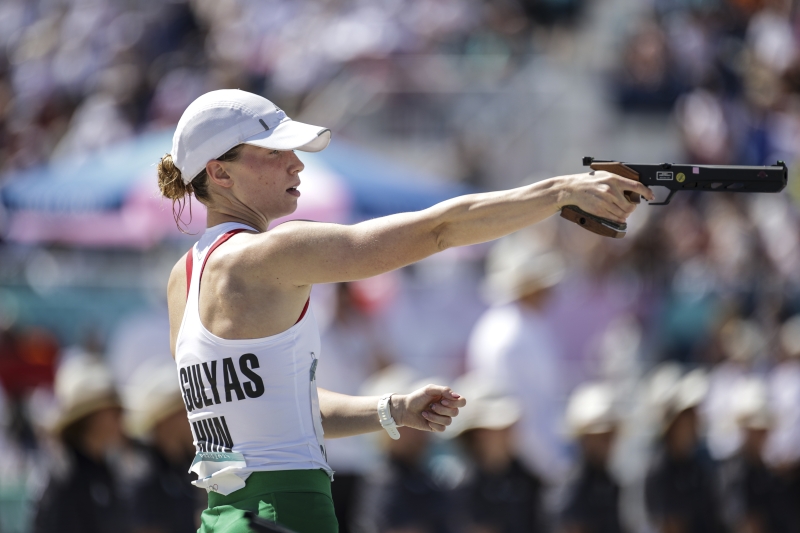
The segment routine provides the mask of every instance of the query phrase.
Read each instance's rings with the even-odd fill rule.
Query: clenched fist
[[[398,426],[404,426],[424,431],[443,432],[451,422],[453,417],[457,416],[460,408],[466,406],[466,399],[454,392],[450,388],[445,386],[429,384],[408,394],[394,394],[391,398],[391,413]]]

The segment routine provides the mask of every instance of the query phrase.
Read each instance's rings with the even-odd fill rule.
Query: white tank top
[[[179,381],[197,453],[191,468],[200,477],[192,484],[227,495],[241,487],[251,471],[323,469],[332,477],[333,473],[326,460],[315,375],[320,349],[320,338],[316,321],[307,303],[302,318],[286,331],[269,337],[243,340],[230,340],[217,337],[202,325],[199,313],[199,288],[202,271],[208,256],[236,230],[257,231],[240,223],[224,223],[208,229],[187,257],[187,303],[177,340],[175,357],[179,374]]]

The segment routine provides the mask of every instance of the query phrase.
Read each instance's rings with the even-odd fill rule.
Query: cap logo
[[[259,119],[260,124],[264,127],[265,131],[269,131],[270,130],[269,126],[265,123],[263,119]]]

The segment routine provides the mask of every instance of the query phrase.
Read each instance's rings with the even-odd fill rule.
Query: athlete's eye
[[[277,150],[273,150],[270,152],[272,155],[276,155],[280,153],[280,150],[279,150],[275,149]]]

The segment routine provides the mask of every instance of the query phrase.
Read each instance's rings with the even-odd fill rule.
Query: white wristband
[[[389,393],[381,397],[378,402],[378,413],[380,424],[387,432],[393,440],[397,440],[401,437],[395,421],[391,415],[389,401],[393,393]]]

